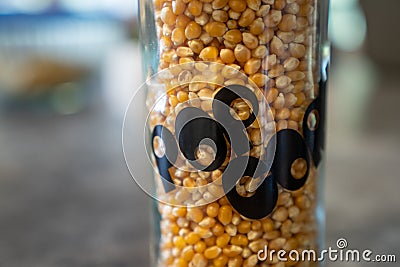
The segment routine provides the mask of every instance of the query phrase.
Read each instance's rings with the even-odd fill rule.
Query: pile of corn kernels
[[[292,129],[301,132],[305,110],[318,94],[316,59],[318,55],[316,44],[317,0],[153,0],[159,47],[159,70],[170,69],[169,76],[165,82],[168,89],[165,110],[151,112],[150,128],[160,123],[173,131],[174,117],[182,108],[191,105],[208,112],[212,109],[211,102],[220,85],[240,84],[252,88],[259,100],[262,93],[271,108],[265,118],[261,117],[246,130],[253,147],[249,154],[260,159],[266,142],[260,137],[265,129],[283,130]],[[296,191],[288,191],[279,187],[278,201],[275,209],[268,217],[261,220],[250,220],[243,217],[233,209],[223,192],[220,179],[224,168],[210,172],[189,172],[172,166],[170,171],[174,184],[186,187],[164,197],[159,190],[161,200],[185,206],[175,206],[159,203],[161,236],[158,266],[190,266],[194,267],[219,266],[314,266],[314,262],[279,262],[276,257],[261,262],[257,257],[257,252],[267,246],[269,250],[292,250],[317,249],[317,230],[315,214],[317,170],[312,166],[307,182],[304,187]],[[208,65],[203,62],[212,62],[224,64],[217,70],[212,70],[214,75],[205,77],[181,66],[192,64],[192,68],[202,72],[208,71]],[[240,119],[247,119],[251,110],[245,102],[239,101],[232,107]],[[244,179],[237,188],[252,193],[251,185]],[[204,149],[198,159],[209,162],[212,152]],[[304,162],[292,168],[292,174],[303,172]],[[211,184],[206,190],[185,190]],[[260,123],[266,119],[268,126]],[[244,80],[237,72],[249,79]]]

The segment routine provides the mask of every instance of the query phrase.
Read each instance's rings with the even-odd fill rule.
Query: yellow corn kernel
[[[161,10],[162,6],[163,6],[164,0],[153,0],[153,4],[156,10]]]
[[[301,44],[292,43],[290,44],[289,45],[289,51],[292,56],[296,58],[301,58],[305,55],[306,51],[306,50],[305,46]]]
[[[279,89],[283,89],[287,87],[291,84],[291,79],[287,76],[283,75],[278,77],[277,76],[275,83],[276,83],[276,87]]]
[[[246,10],[246,5],[247,7],[246,1],[242,0],[229,0],[229,6],[233,11],[238,12],[242,12]]]
[[[304,72],[300,71],[289,71],[291,72],[286,72],[286,74],[291,80],[295,82],[298,81],[303,80],[306,76]]]
[[[282,16],[282,19],[278,26],[278,27],[281,31],[288,32],[289,32],[295,29],[297,25],[296,18],[296,16],[291,14],[286,14]]]
[[[183,14],[186,8],[186,4],[181,0],[176,0],[172,2],[172,9],[174,14],[178,15]]]
[[[265,218],[262,222],[262,227],[264,232],[268,232],[273,230],[274,229],[274,225],[273,221],[269,218]]]
[[[182,249],[181,255],[183,259],[187,262],[190,262],[192,259],[195,253],[192,246],[186,246],[186,247]]]
[[[286,239],[281,237],[275,239],[270,241],[268,245],[269,248],[271,249],[278,250],[282,248],[285,244],[286,243]]]
[[[220,224],[218,223],[212,227],[212,231],[215,236],[219,236],[223,234],[224,232],[224,227]]]
[[[197,223],[199,223],[203,218],[203,213],[200,208],[192,207],[194,208],[188,208],[187,215],[188,219],[193,221]]]
[[[188,178],[184,178],[183,182],[183,186],[185,187],[189,187],[191,188],[196,186],[196,184],[193,178],[187,177]],[[178,102],[178,99],[177,100]]]
[[[202,254],[198,253],[196,253],[193,257],[192,261],[191,262],[192,265],[190,266],[206,267],[207,265],[207,260]]]
[[[208,238],[212,236],[212,233],[210,229],[199,226],[197,226],[194,228],[194,232],[198,234],[201,238]]]
[[[227,31],[224,36],[224,39],[228,41],[236,44],[241,42],[242,40],[242,33],[237,29],[234,29]]]
[[[175,28],[172,32],[171,39],[176,46],[181,45],[186,39],[184,31],[184,29],[180,28]]]
[[[194,16],[199,16],[201,14],[202,10],[202,6],[203,6],[202,2],[201,2],[197,0],[192,0],[194,1],[190,1],[188,5],[188,11]]]
[[[228,21],[229,17],[227,12],[223,10],[214,10],[212,14],[212,17],[215,21],[220,22],[224,22]]]
[[[244,66],[244,69],[245,73],[251,75],[255,73],[260,69],[261,65],[261,61],[260,59],[252,58],[246,62]]]
[[[274,9],[279,10],[285,9],[284,8],[286,5],[286,0],[275,0],[274,5]]]
[[[224,205],[220,207],[218,214],[218,218],[220,222],[224,225],[226,225],[230,223],[232,219],[232,208],[228,205]]]
[[[174,236],[173,241],[174,246],[180,249],[183,249],[186,245],[186,243],[183,237],[181,236]]]
[[[265,16],[264,21],[265,26],[269,28],[273,28],[277,26],[281,21],[282,17],[282,12],[278,10],[272,10],[267,14],[269,15]]]
[[[252,24],[255,18],[255,13],[252,9],[248,8],[241,14],[241,15],[238,21],[238,24],[242,27],[246,27]]]
[[[185,32],[186,38],[190,40],[193,39],[200,37],[202,30],[200,25],[193,21],[191,21],[186,25]]]
[[[222,248],[226,246],[229,242],[230,240],[230,236],[226,233],[225,233],[221,235],[216,238],[216,244],[217,246]]]
[[[256,253],[260,250],[264,249],[267,244],[268,244],[267,240],[263,239],[259,239],[255,241],[250,242],[248,246],[251,251],[255,253]]]
[[[258,261],[258,259],[257,255],[253,254],[244,261],[243,266],[249,267],[253,267],[257,265]]]
[[[190,47],[193,52],[199,54],[204,47],[204,44],[198,39],[194,39],[196,40],[192,40],[188,42],[188,46]]]
[[[278,92],[277,88],[272,88],[266,91],[266,98],[268,103],[271,103],[275,101],[279,94],[279,90]]]
[[[200,15],[195,17],[194,20],[197,23],[201,26],[202,26],[206,25],[209,20],[209,15],[207,13],[203,12]]]
[[[220,56],[223,62],[227,64],[229,64],[234,63],[235,59],[234,52],[230,49],[221,49],[220,54]]]
[[[229,245],[223,248],[223,254],[229,257],[230,258],[237,256],[241,254],[243,250],[240,246],[233,245]]]
[[[241,44],[238,44],[235,48],[234,53],[237,61],[240,62],[245,62],[250,59],[251,55],[251,51],[245,46]]]
[[[267,44],[273,39],[274,35],[274,30],[270,28],[265,28],[262,34],[258,35],[259,41],[259,43],[265,45]]]
[[[252,224],[252,230],[256,231],[261,229],[262,227],[262,223],[259,221],[253,221]]]
[[[193,51],[188,47],[181,46],[176,49],[176,52],[179,57],[190,57],[194,55]]]
[[[213,21],[206,24],[205,27],[206,32],[212,37],[222,37],[225,33],[227,29],[226,25],[222,22]]]
[[[226,266],[227,263],[229,259],[228,258],[226,255],[221,255],[219,256],[213,260],[213,263],[215,267],[222,267]]]
[[[263,74],[260,73],[256,73],[252,75],[251,74],[250,78],[258,87],[262,87],[266,84],[267,80],[267,76]]]
[[[193,232],[190,232],[185,238],[186,243],[191,245],[195,244],[200,241],[201,238],[200,237],[197,233]]]
[[[211,236],[207,238],[204,238],[204,241],[207,247],[211,247],[215,245],[216,238],[215,236]]]
[[[183,259],[182,258],[178,258],[174,260],[174,266],[179,267],[188,267],[188,263]]]
[[[276,111],[276,113],[275,118],[279,120],[284,120],[289,118],[290,116],[290,110],[287,108],[283,108]],[[273,216],[274,220],[277,220],[274,218]]]
[[[186,215],[186,208],[184,207],[174,207],[172,210],[172,214],[176,217],[185,217]]]
[[[283,248],[284,249],[288,251],[292,250],[297,248],[299,244],[298,245],[298,240],[295,238],[291,238],[287,240]]]
[[[272,53],[276,54],[274,55],[281,56],[284,52],[284,46],[283,42],[277,37],[275,35],[272,39],[270,47]]]
[[[309,4],[305,4],[300,6],[300,9],[298,13],[299,16],[305,16],[303,17],[310,15],[311,15],[314,10],[314,7]]]
[[[226,24],[229,30],[230,29],[237,29],[238,27],[238,25],[236,20],[228,20],[226,23]]]
[[[212,8],[215,9],[221,9],[225,7],[228,3],[229,0],[216,0],[212,1]]]
[[[179,64],[183,64],[187,63],[194,62],[194,61],[193,57],[183,57],[179,59]]]
[[[169,103],[172,107],[176,107],[176,106],[178,103],[178,98],[177,100],[176,96],[172,95],[170,96],[169,97]]]
[[[199,226],[207,228],[210,228],[214,226],[216,222],[215,218],[207,217],[203,219],[199,224]]]
[[[176,60],[177,58],[175,51],[175,50],[172,49],[172,50],[165,52],[162,54],[162,60],[166,62],[170,63]]]
[[[292,31],[286,32],[282,31],[278,31],[277,36],[281,39],[284,44],[287,44],[293,42],[295,38],[295,33]]]
[[[232,237],[230,241],[230,242],[232,245],[241,246],[247,246],[248,242],[248,240],[246,236],[242,234],[238,234],[238,235]]]
[[[169,257],[165,259],[165,264],[168,265],[173,265],[174,261],[175,258],[171,255],[170,257],[169,255]]]
[[[297,99],[297,100],[295,104],[297,106],[301,106],[304,102],[306,98],[304,93],[303,92],[299,92],[301,93],[298,93],[295,95]]]
[[[173,44],[170,38],[171,37],[165,36],[163,36],[160,40],[160,46],[163,50],[167,50],[172,47]]]
[[[171,233],[174,233],[172,234],[177,235],[179,232],[180,228],[176,223],[172,223],[170,226],[170,229]]]
[[[205,48],[204,47],[200,53],[199,57],[203,60],[206,61],[213,61],[217,59],[219,52],[217,48],[212,46],[210,46]]]
[[[265,26],[263,22],[262,18],[257,18],[259,19],[254,20],[250,25],[249,29],[251,34],[256,35],[256,36],[261,34],[262,33],[263,33]]]
[[[271,8],[271,6],[269,5],[261,5],[259,9],[258,7],[255,11],[256,11],[256,15],[261,18],[263,18],[267,15]],[[252,8],[251,6],[248,7]]]
[[[260,45],[251,51],[252,57],[261,59],[265,59],[264,58],[267,54],[267,47],[264,45]]]
[[[242,257],[238,255],[239,256],[232,257],[234,258],[229,259],[228,263],[228,267],[241,267],[243,262],[243,258]]]
[[[292,93],[289,93],[285,94],[285,106],[289,108],[290,108],[294,105],[295,105],[297,101],[297,97]]]
[[[228,205],[230,204],[226,196],[223,197],[218,200],[220,201],[218,201],[221,206],[224,205]],[[240,66],[235,64],[232,64],[228,66],[232,68],[233,68],[237,70],[240,70]],[[236,74],[232,77],[231,78],[237,77],[237,72],[234,73]]]
[[[257,48],[259,44],[258,40],[259,39],[250,33],[243,33],[243,42],[249,49],[253,49]]]
[[[179,15],[178,15],[176,19],[176,27],[181,28],[185,28],[188,23],[190,22],[190,18],[183,14]]]
[[[241,221],[237,227],[239,233],[242,234],[247,234],[251,229],[251,222],[247,221],[242,221],[242,223]]]
[[[217,246],[213,246],[208,248],[204,251],[204,256],[208,259],[214,259],[218,257],[221,253],[222,249]]]
[[[261,1],[262,0],[246,0],[247,4],[248,7],[255,11],[258,11],[260,9]]]
[[[288,128],[288,121],[286,120],[279,120],[276,124],[276,131],[278,131],[283,130]]]
[[[197,253],[203,253],[206,248],[207,247],[205,242],[203,241],[199,241],[194,244],[194,248]]]
[[[180,103],[186,102],[188,99],[188,93],[184,91],[179,91],[177,94],[177,98]]]
[[[160,17],[162,21],[166,24],[171,26],[174,25],[175,25],[176,17],[176,16],[171,8],[172,7],[167,6],[162,8]]]
[[[300,62],[297,58],[291,57],[289,57],[289,58],[285,60],[283,64],[285,71],[293,71],[299,66]]]

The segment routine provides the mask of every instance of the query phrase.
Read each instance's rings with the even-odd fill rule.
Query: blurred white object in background
[[[331,0],[331,12],[329,32],[331,43],[337,48],[341,50],[349,52],[359,50],[364,43],[366,37],[367,29],[367,25],[365,16],[357,0]]]
[[[329,95],[328,99],[333,105],[337,107],[333,113],[329,115],[331,117],[329,131],[334,131],[336,135],[356,135],[365,129],[365,126],[368,121],[367,107],[370,102],[379,78],[379,73],[373,63],[365,54],[364,48],[367,32],[367,22],[363,11],[357,0],[331,0],[331,9],[329,30],[329,34],[333,49],[334,56],[333,56]]]

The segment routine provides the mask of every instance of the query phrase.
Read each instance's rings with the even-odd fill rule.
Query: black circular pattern
[[[272,166],[272,172],[278,183],[284,188],[288,190],[297,190],[301,188],[306,182],[308,177],[310,165],[310,159],[305,141],[297,131],[289,129],[285,129],[280,131],[276,133],[276,147],[274,160]],[[297,179],[291,175],[291,168],[294,161],[299,158],[305,159],[306,163],[307,169],[303,177]],[[269,150],[268,146],[266,150]]]
[[[305,141],[309,148],[312,155],[313,161],[315,166],[318,167],[321,160],[325,142],[325,127],[326,97],[326,81],[320,81],[320,93],[318,97],[309,105],[305,113],[303,120],[303,133]],[[308,121],[309,117],[315,112],[318,114],[317,119],[317,124],[315,129],[310,128]]]
[[[187,107],[180,111],[176,118],[175,128],[175,132],[177,136],[180,149],[185,157],[191,161],[191,163],[196,169],[209,172],[217,169],[222,165],[226,158],[227,152],[227,146],[224,137],[224,132],[218,122],[209,117],[207,113],[197,108]],[[202,140],[203,144],[211,146],[216,145],[216,153],[214,161],[208,166],[204,166],[197,161],[196,154]]]
[[[154,129],[152,135],[151,143],[153,154],[155,158],[157,167],[160,175],[162,179],[163,186],[165,191],[169,192],[175,189],[175,186],[169,172],[169,168],[173,166],[176,161],[178,154],[178,150],[175,138],[171,132],[168,129],[161,125],[157,125]],[[155,153],[154,141],[156,137],[159,137],[162,141],[164,143],[165,151],[164,155],[162,157],[158,157],[156,151]]]
[[[251,219],[261,219],[269,215],[275,207],[278,196],[278,188],[272,174],[268,175],[268,169],[266,164],[258,159],[253,157],[239,157],[234,159],[230,162],[228,167],[223,174],[222,181],[224,190],[229,201],[235,210],[245,217]],[[243,176],[248,176],[254,179],[263,175],[267,175],[261,184],[257,189],[254,195],[248,197],[244,197],[239,194],[234,186],[232,189],[232,184],[236,184]],[[246,166],[244,172],[242,166]]]
[[[170,131],[161,125],[156,126],[152,134],[152,147],[158,169],[166,192],[172,191],[175,187],[168,170],[176,161],[178,154],[177,138],[179,147],[183,155],[198,170],[210,172],[221,167],[227,157],[227,140],[238,156],[229,162],[222,176],[222,185],[228,199],[234,209],[244,216],[250,219],[261,219],[269,215],[275,208],[278,196],[277,182],[285,189],[293,191],[302,188],[306,182],[309,174],[311,165],[310,150],[314,164],[318,166],[324,146],[325,116],[325,97],[326,81],[321,81],[319,97],[314,100],[307,109],[303,121],[303,130],[304,140],[298,131],[288,129],[280,130],[269,142],[266,148],[266,162],[250,156],[239,156],[249,151],[251,146],[246,130],[255,120],[259,110],[258,101],[254,93],[245,86],[233,85],[222,88],[214,97],[212,106],[215,120],[202,110],[194,107],[188,107],[181,110],[176,117],[175,128],[176,139]],[[251,197],[242,197],[236,190],[236,184],[244,175],[254,179],[258,177],[266,177]],[[241,121],[236,120],[230,113],[230,106],[234,100],[241,98],[249,101],[253,110],[248,119]],[[213,162],[208,166],[204,166],[197,162],[196,153],[201,143],[216,147],[216,154]],[[306,170],[303,177],[297,178],[293,177],[291,171],[293,162],[301,157],[306,163]],[[158,135],[165,145],[165,154],[161,157],[157,157],[154,148],[154,140]],[[318,120],[315,129],[310,129],[307,120],[312,112],[316,112]],[[272,162],[271,171],[267,166],[267,162]]]
[[[212,106],[215,119],[221,124],[223,125],[233,150],[239,155],[246,153],[252,149],[252,145],[245,130],[248,127],[255,121],[258,114],[259,109],[257,97],[255,95],[249,88],[241,85],[229,85],[231,86],[224,87],[219,90],[214,97]],[[247,119],[242,121],[236,119],[230,114],[231,104],[237,99],[243,99],[249,101],[252,107],[252,111]]]

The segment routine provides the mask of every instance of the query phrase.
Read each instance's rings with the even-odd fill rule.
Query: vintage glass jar
[[[155,266],[319,266],[318,260],[301,258],[301,252],[313,249],[317,254],[323,245],[324,227],[323,184],[322,178],[325,122],[325,104],[329,50],[327,39],[328,0],[140,0],[140,40],[142,47],[146,94],[148,134],[151,161],[154,167],[154,182],[155,212],[153,249]],[[269,252],[283,250],[281,255]]]

